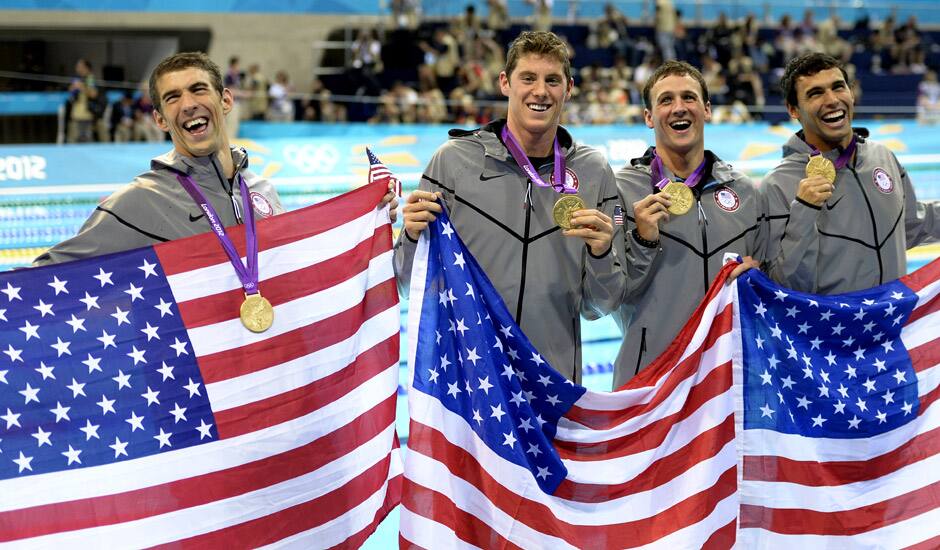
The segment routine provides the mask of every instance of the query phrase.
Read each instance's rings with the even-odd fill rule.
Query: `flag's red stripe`
[[[867,532],[912,518],[929,511],[937,507],[937,496],[940,492],[940,482],[935,482],[910,492],[872,505],[834,512],[824,512],[806,509],[778,509],[742,503],[740,510],[740,528],[760,528],[781,534],[808,534],[838,536],[848,536]]]
[[[255,343],[224,351],[199,357],[198,363],[206,384],[233,378],[268,368],[304,356],[342,341],[356,333],[366,320],[398,304],[398,291],[393,277],[368,290],[361,302],[338,314]]]
[[[275,306],[322,291],[349,279],[366,270],[371,259],[391,249],[391,226],[385,225],[377,228],[372,238],[363,241],[352,249],[322,262],[270,278],[263,279],[259,286],[262,294],[271,304]],[[224,292],[178,303],[181,317],[187,328],[195,328],[229,320],[236,317],[246,294],[241,287]]]
[[[904,550],[935,550],[940,547],[940,535],[938,535],[929,539],[913,545],[904,548]]]
[[[263,459],[199,476],[122,493],[26,508],[0,513],[0,540],[9,541],[54,533],[114,524],[140,519],[234,497],[312,472],[330,462],[355,451],[361,442],[377,435],[394,422],[396,397],[393,395],[353,420],[348,424],[304,446]]]
[[[367,185],[353,191],[305,208],[288,213],[257,220],[258,240],[259,251],[267,250],[324,232],[361,217],[374,208],[387,190],[381,185]],[[209,231],[202,234],[153,246],[164,272],[168,276],[229,261],[215,234]],[[225,228],[239,254],[246,251],[244,225]],[[320,210],[316,214],[310,210]],[[301,218],[304,223],[297,223]]]
[[[555,495],[561,498],[578,502],[597,503],[653,489],[671,481],[686,471],[692,466],[712,458],[735,437],[733,413],[722,423],[700,434],[683,448],[649,464],[646,470],[632,480],[619,484],[594,485],[577,483],[565,480],[556,489]]]
[[[924,288],[940,279],[940,259],[936,259],[912,273],[900,278],[900,282],[910,288],[915,292],[918,292]]]
[[[216,413],[215,418],[220,438],[230,438],[278,424],[291,419],[301,417],[322,407],[353,390],[365,380],[369,379],[390,368],[395,368],[399,354],[399,338],[396,334],[372,348],[363,352],[348,365],[327,377],[283,393],[242,406]]]
[[[909,349],[908,352],[910,358],[915,372],[921,372],[940,364],[940,347],[936,339],[925,343],[915,348]]]
[[[503,549],[518,549],[522,548],[508,541],[486,523],[475,516],[461,509],[447,496],[404,478],[402,505],[414,513],[428,518],[452,530],[460,540],[484,549],[496,548]],[[517,497],[513,503],[516,507],[525,505],[524,499]]]
[[[766,456],[744,456],[742,477],[746,480],[784,482],[816,487],[835,486],[851,483],[873,480],[889,474],[902,468],[933,456],[940,450],[940,428],[936,428],[928,432],[920,434],[890,452],[867,460],[822,462],[793,460],[784,457]]]
[[[910,316],[904,324],[908,325],[924,317],[940,310],[940,292],[928,301],[913,310]]]
[[[729,549],[734,547],[736,540],[736,520],[732,520],[722,528],[714,532],[702,546],[702,550],[714,550]]]
[[[666,401],[674,399],[674,391],[676,387],[688,378],[696,375],[701,361],[702,354],[713,346],[717,340],[732,330],[733,316],[731,304],[715,317],[714,324],[700,347],[671,372],[664,381],[662,387],[658,389],[656,394],[649,402],[619,410],[596,410],[583,408],[575,405],[564,415],[571,420],[591,428],[601,430],[611,428],[628,420],[654,409]],[[673,358],[678,359],[685,350],[688,340]],[[632,381],[626,387],[634,387]]]
[[[664,442],[677,423],[690,417],[708,401],[728,391],[732,383],[732,366],[730,361],[708,373],[704,380],[691,388],[687,396],[671,395],[672,400],[680,399],[685,402],[679,411],[654,421],[638,430],[609,440],[596,442],[582,442],[555,440],[555,445],[561,458],[582,461],[590,461],[603,460],[630,455],[657,448]]]
[[[517,503],[521,497],[504,487],[484,470],[475,457],[463,449],[452,444],[437,430],[412,420],[409,441],[409,452],[419,452],[444,464],[453,476],[458,477],[477,488],[493,505],[537,531],[562,538],[574,546],[589,548],[596,546],[598,541],[606,541],[605,544],[618,547],[647,544],[695,523],[708,516],[719,502],[736,491],[736,466],[732,466],[721,475],[714,485],[688,497],[660,513],[640,520],[608,525],[575,525],[559,520],[551,508],[543,504],[527,500],[522,504]],[[433,510],[417,512],[434,519]],[[409,507],[413,511],[421,510]]]
[[[403,476],[399,474],[389,481],[385,499],[382,505],[376,512],[373,521],[363,529],[352,535],[345,541],[332,548],[360,548],[370,536],[374,533],[378,526],[396,506],[400,504],[402,496],[402,492]]]
[[[232,526],[157,547],[158,548],[194,548],[210,550],[221,548],[254,548],[269,544],[324,524],[341,516],[379,490],[386,481],[389,472],[390,456],[387,456],[345,484],[322,496],[264,516]]]

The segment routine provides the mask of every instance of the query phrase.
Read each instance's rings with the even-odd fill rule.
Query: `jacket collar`
[[[784,145],[782,150],[784,158],[794,155],[808,155],[812,153],[813,149],[805,140],[805,132],[801,129],[790,137]],[[853,131],[859,144],[864,143],[869,135],[869,131],[863,127],[853,127]],[[831,154],[838,157],[838,151]],[[827,153],[827,157],[830,155]]]
[[[706,164],[706,175],[703,179],[703,184],[701,188],[709,187],[715,185],[720,185],[727,184],[735,180],[735,174],[731,165],[722,160],[710,150],[705,150],[704,153]],[[630,161],[631,166],[647,173],[651,173],[651,165],[655,151],[655,147],[650,146],[646,151],[642,157],[635,158]]]
[[[211,175],[215,180],[222,171],[221,165],[214,156],[198,157],[189,157],[181,155],[174,149],[165,154],[151,159],[151,170],[170,170],[179,174],[192,176],[198,180],[198,176]],[[230,150],[233,163],[237,173],[248,167],[248,155],[244,148],[232,146]]]
[[[469,130],[454,129],[449,132],[449,136],[456,139],[470,137],[476,137],[485,149],[485,155],[504,160],[511,160],[511,155],[501,140],[501,132],[506,123],[506,119],[498,119],[480,128]],[[558,126],[557,135],[560,146],[568,159],[577,149],[571,134],[563,126]]]

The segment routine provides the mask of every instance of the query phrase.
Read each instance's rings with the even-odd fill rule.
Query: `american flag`
[[[384,187],[368,186],[316,206],[258,221],[260,290],[276,309],[273,327],[259,335],[244,329],[237,315],[244,291],[213,233],[141,249],[59,265],[0,274],[0,507],[0,540],[30,547],[101,547],[179,544],[208,547],[255,546],[278,542],[320,547],[361,544],[399,499],[401,474],[394,423],[398,370],[399,308],[392,264],[391,231],[387,210],[375,209]],[[243,226],[228,230],[238,250],[245,250]]]
[[[391,183],[396,196],[401,197],[402,191],[401,181],[379,160],[369,148],[365,148],[369,159],[370,165],[368,183],[373,183],[380,182],[387,187]]]
[[[732,266],[726,267],[684,329],[663,355],[618,392],[596,392],[572,385],[551,369],[531,346],[443,214],[420,239],[412,279],[409,333],[417,335],[408,350],[413,379],[409,397],[411,416],[400,532],[403,543],[423,547],[624,548],[775,547],[895,547],[936,544],[940,531],[933,509],[940,502],[939,473],[929,441],[940,413],[929,407],[937,390],[938,262],[896,283],[853,295],[818,297],[781,289],[753,269],[729,286],[723,283]]]
[[[624,215],[622,206],[618,203],[615,207],[613,221],[615,225],[623,226],[624,222]]]

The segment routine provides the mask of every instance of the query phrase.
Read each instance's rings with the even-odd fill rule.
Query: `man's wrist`
[[[659,248],[660,242],[658,239],[654,241],[646,239],[639,234],[638,228],[634,228],[631,233],[635,241],[642,246],[649,248]]]

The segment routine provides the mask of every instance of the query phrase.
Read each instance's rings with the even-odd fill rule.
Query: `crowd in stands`
[[[844,61],[851,75],[916,75],[910,94],[919,120],[926,123],[940,120],[940,85],[933,70],[940,61],[940,46],[919,28],[914,15],[899,25],[891,16],[877,23],[863,16],[849,27],[833,16],[817,22],[809,9],[798,22],[786,15],[773,25],[761,24],[753,14],[736,21],[722,15],[706,26],[690,26],[671,0],[656,0],[656,9],[650,22],[631,21],[612,4],[606,5],[602,16],[591,23],[555,25],[552,29],[568,41],[575,71],[575,87],[564,117],[567,124],[643,123],[642,87],[646,79],[663,59],[681,59],[700,67],[710,90],[714,122],[743,122],[777,113],[777,120],[784,118],[776,88],[783,67],[792,57],[815,50],[828,53]],[[360,29],[343,54],[339,74],[323,74],[306,90],[295,88],[288,73],[280,70],[270,79],[257,63],[242,71],[237,57],[231,58],[224,83],[235,92],[237,107],[232,119],[282,121],[366,121],[380,123],[448,123],[466,126],[480,125],[503,115],[504,104],[497,78],[504,65],[506,47],[522,28],[552,28],[551,0],[533,0],[533,15],[524,25],[513,24],[508,15],[506,0],[488,0],[488,13],[482,16],[471,6],[452,21],[422,21],[418,0],[392,0],[392,20],[387,27]],[[164,139],[149,123],[151,106],[145,91],[113,103],[99,137],[116,141]],[[70,89],[70,141],[94,139],[88,131],[88,117],[104,119],[104,113],[87,108],[95,82],[90,69],[77,68],[76,81]],[[853,79],[857,99],[862,97],[858,79]]]

